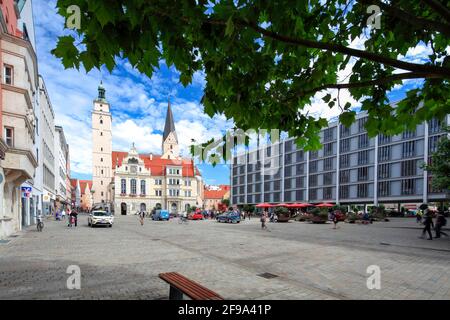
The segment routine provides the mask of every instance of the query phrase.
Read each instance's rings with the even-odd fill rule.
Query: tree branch
[[[434,0],[420,0],[429,6],[431,8],[438,14],[445,18],[449,24],[450,22],[450,9],[438,1]]]
[[[240,20],[235,23],[251,28],[267,37],[286,43],[313,48],[323,49],[324,50],[346,54],[351,56],[365,59],[400,69],[406,70],[419,73],[433,74],[445,76],[446,78],[450,78],[450,68],[431,65],[426,65],[411,63],[387,57],[371,52],[351,48],[335,43],[323,42],[299,38],[294,38],[282,35],[265,29],[254,23],[246,22]],[[226,21],[215,20],[208,20],[212,23],[226,24]]]
[[[449,37],[450,37],[450,25],[436,21],[418,17],[408,12],[394,6],[389,5],[379,0],[360,0],[360,2],[368,5],[375,4],[381,7],[384,11],[397,18],[411,25],[416,27],[420,27],[428,30],[433,29]]]
[[[329,89],[346,89],[367,87],[371,86],[378,85],[400,80],[413,79],[423,79],[442,78],[444,77],[433,74],[429,74],[413,72],[397,74],[377,79],[360,82],[355,83],[333,84],[327,84],[308,90],[297,93],[296,96],[301,97],[324,90]]]

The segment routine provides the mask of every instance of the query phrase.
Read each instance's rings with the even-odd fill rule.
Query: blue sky
[[[71,69],[65,70],[59,60],[49,53],[56,45],[57,37],[67,33],[64,29],[64,19],[55,13],[56,0],[35,0],[33,3],[39,72],[44,78],[56,116],[55,124],[63,126],[70,149],[72,177],[84,179],[91,179],[91,119],[92,101],[96,98],[98,85],[103,80],[107,97],[112,107],[113,121],[113,150],[128,151],[133,141],[141,153],[161,154],[162,133],[169,95],[171,100],[181,151],[184,156],[189,156],[189,148],[192,139],[201,142],[220,137],[229,129],[234,126],[233,122],[218,114],[212,119],[203,113],[203,108],[200,103],[205,81],[204,74],[195,73],[192,84],[185,88],[179,83],[177,70],[166,66],[162,60],[161,67],[150,79],[134,70],[127,61],[118,61],[118,65],[111,75],[107,70],[94,70],[88,73]],[[202,164],[199,168],[207,184],[229,184],[229,165],[212,166]],[[330,118],[337,116],[340,112],[337,106],[331,110],[320,98],[331,92],[333,97],[337,95],[337,90],[328,90],[316,95],[307,109],[312,115]],[[425,59],[431,50],[423,44],[409,51],[404,59],[412,61]],[[403,86],[397,86],[391,94],[392,101],[400,100],[404,95],[405,90],[420,85],[420,81],[406,80]],[[341,104],[349,102],[356,108],[360,105],[345,90],[340,93]],[[341,72],[342,79],[346,78],[351,70],[351,65]],[[363,46],[363,39],[356,39],[352,46],[356,48]]]

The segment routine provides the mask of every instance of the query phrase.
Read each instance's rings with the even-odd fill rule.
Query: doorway
[[[126,203],[122,203],[121,206],[121,215],[127,215],[127,205]]]

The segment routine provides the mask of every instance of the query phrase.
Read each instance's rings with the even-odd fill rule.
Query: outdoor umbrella
[[[258,208],[269,208],[274,207],[276,206],[268,203],[262,203],[255,206]]]
[[[292,205],[285,203],[281,203],[276,205],[278,207],[287,207],[288,208]]]
[[[316,207],[323,208],[321,207],[327,208],[334,207],[334,205],[329,203],[324,203],[316,205]]]
[[[307,203],[295,203],[293,204],[288,205],[289,208],[304,208],[309,207],[314,205]]]

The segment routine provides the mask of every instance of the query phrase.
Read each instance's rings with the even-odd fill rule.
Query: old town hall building
[[[201,207],[204,187],[201,175],[192,159],[181,158],[170,101],[168,106],[162,144],[162,155],[146,154],[139,153],[133,142],[129,152],[112,151],[112,118],[109,105],[105,95],[105,88],[100,84],[98,97],[94,102],[94,110],[92,114],[93,128],[93,187],[91,191],[93,193],[94,205],[102,203],[114,210],[115,214],[127,215],[134,214],[139,211],[150,211],[156,207],[169,210],[173,213],[187,211],[189,207]]]

